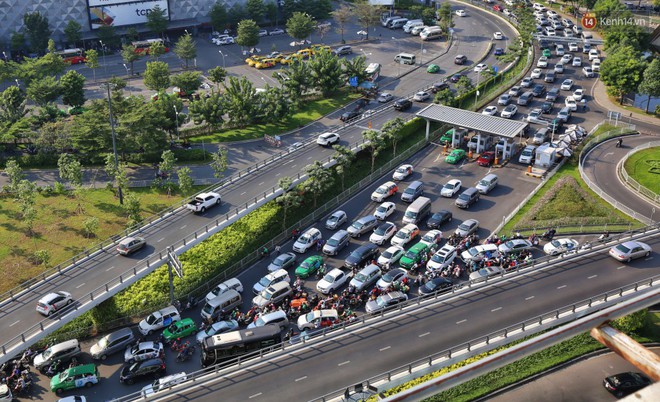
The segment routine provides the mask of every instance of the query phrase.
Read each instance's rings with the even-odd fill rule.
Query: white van
[[[498,176],[492,173],[487,175],[481,180],[477,183],[476,188],[481,194],[486,194],[492,190],[496,186],[498,182]]]
[[[179,373],[170,375],[161,378],[146,386],[142,388],[142,395],[145,397],[151,396],[153,394],[164,389],[171,387],[187,380],[187,375],[184,371]]]
[[[408,19],[406,18],[400,18],[395,20],[394,20],[389,23],[388,28],[392,29],[396,29],[403,28],[403,27],[408,21]]]
[[[385,18],[381,18],[381,25],[384,27],[388,27],[390,23],[391,22],[398,19],[403,18],[399,16],[392,16]]]
[[[531,164],[534,158],[535,151],[537,147],[533,145],[529,145],[524,148],[519,157],[519,163],[526,164]]]
[[[219,284],[215,287],[207,294],[205,298],[207,302],[211,300],[229,290],[235,290],[239,293],[243,291],[243,287],[241,282],[236,278],[231,278]]]
[[[407,209],[402,220],[404,224],[417,224],[429,214],[431,210],[431,200],[426,197],[418,197]]]
[[[416,62],[416,57],[414,54],[406,53],[399,53],[399,54],[395,56],[394,61],[401,64],[405,64],[414,65]]]
[[[407,33],[411,33],[411,30],[415,27],[419,26],[423,26],[424,24],[422,20],[409,20],[403,27],[403,31]]]
[[[425,30],[420,34],[420,38],[425,41],[430,40],[441,37],[443,35],[442,31],[438,26],[437,29],[429,30]]]
[[[410,33],[411,35],[418,36],[424,29],[428,28],[428,26],[422,25],[420,26],[416,26],[412,28],[411,27]]]
[[[202,319],[207,320],[215,320],[230,313],[233,310],[241,305],[242,301],[241,295],[236,290],[229,290],[207,302],[202,309],[201,314]]]

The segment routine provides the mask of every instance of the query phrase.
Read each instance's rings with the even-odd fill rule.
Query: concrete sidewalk
[[[593,88],[593,93],[594,101],[603,108],[607,110],[621,113],[621,121],[628,121],[635,122],[635,120],[660,126],[660,119],[651,115],[647,115],[627,110],[616,103],[611,101],[607,93],[605,84],[598,78]],[[659,127],[658,131],[660,131]]]

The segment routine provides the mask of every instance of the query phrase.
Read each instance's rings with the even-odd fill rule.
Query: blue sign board
[[[352,87],[357,87],[358,85],[358,77],[356,76],[354,77],[350,77],[349,80],[349,85]]]

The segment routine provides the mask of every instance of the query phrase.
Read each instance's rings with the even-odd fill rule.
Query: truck
[[[186,208],[194,212],[199,212],[204,213],[207,209],[217,205],[221,205],[221,197],[219,194],[212,192],[205,192],[207,193],[202,193],[197,196],[191,201],[187,205],[186,203]]]

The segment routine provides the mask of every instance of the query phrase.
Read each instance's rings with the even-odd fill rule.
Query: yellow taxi
[[[254,64],[254,67],[258,69],[263,69],[273,67],[276,65],[277,61],[275,58],[267,58],[260,60]]]
[[[248,57],[245,61],[248,65],[252,67],[255,66],[256,63],[264,58],[263,56],[258,56],[255,55]]]
[[[286,56],[280,60],[280,64],[284,65],[292,63],[295,60],[300,60],[304,57],[303,56],[297,53],[293,53],[295,54],[290,54]]]
[[[307,49],[302,49],[297,52],[302,58],[307,58],[313,55],[314,55],[314,50],[313,50],[309,48],[305,48]]]
[[[316,45],[311,45],[310,48],[311,48],[313,52],[318,52],[324,50],[329,51],[330,53],[331,49],[330,46],[325,45],[321,45],[315,44]]]

